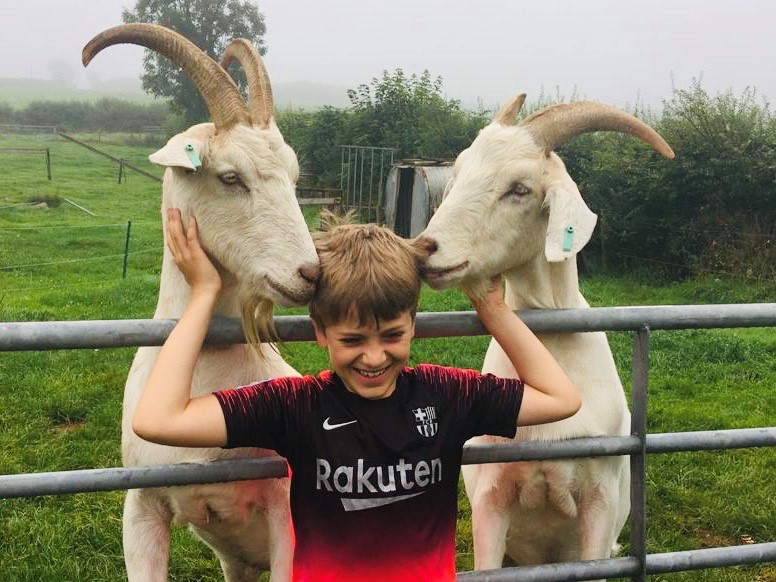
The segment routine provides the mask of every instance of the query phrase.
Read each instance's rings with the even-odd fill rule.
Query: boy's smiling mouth
[[[375,378],[380,376],[390,369],[393,363],[389,363],[383,367],[375,370],[368,370],[355,367],[352,369],[358,374],[367,378]]]

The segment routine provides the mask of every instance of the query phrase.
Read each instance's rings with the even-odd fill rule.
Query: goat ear
[[[570,188],[564,187],[553,187],[549,189],[546,196],[545,203],[549,208],[549,218],[545,246],[545,257],[550,262],[559,262],[564,261],[576,255],[587,243],[591,237],[597,221],[597,215],[592,212],[585,203],[578,189],[574,186]]]
[[[162,148],[150,155],[148,159],[152,163],[165,167],[181,167],[196,171],[202,166],[201,157],[205,147],[205,143],[199,140],[193,139],[185,135],[180,134],[171,138]]]

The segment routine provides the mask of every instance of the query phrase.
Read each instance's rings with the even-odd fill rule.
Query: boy
[[[314,377],[282,378],[190,399],[190,385],[194,367],[222,281],[200,246],[193,216],[184,234],[178,210],[168,213],[168,245],[192,289],[190,303],[159,354],[133,418],[133,428],[140,437],[163,444],[185,446],[258,446],[275,450],[287,458],[292,471],[291,505],[296,541],[293,580],[342,581],[454,580],[457,489],[462,448],[468,438],[485,433],[513,438],[517,425],[556,421],[574,414],[581,404],[580,395],[545,348],[505,304],[500,283],[482,297],[469,296],[483,324],[504,348],[522,379],[502,379],[472,371],[428,365],[407,368],[420,285],[416,251],[411,243],[376,225],[339,225],[320,235],[316,243],[321,261],[321,278],[310,307],[317,343],[328,350],[332,368]]]

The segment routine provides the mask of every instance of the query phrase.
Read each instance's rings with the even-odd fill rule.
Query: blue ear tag
[[[184,148],[191,162],[194,167],[195,171],[199,169],[203,165],[199,157],[192,144],[186,144]]]
[[[573,247],[574,231],[574,227],[570,225],[565,228],[564,232],[563,245],[563,250],[567,252],[571,251]]]

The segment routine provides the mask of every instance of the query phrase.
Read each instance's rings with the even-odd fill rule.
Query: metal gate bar
[[[615,559],[516,567],[476,572],[466,572],[458,574],[457,579],[463,582],[547,582],[588,580],[606,577],[632,576],[640,570],[640,565],[635,557]],[[776,560],[776,542],[719,548],[714,548],[647,555],[645,569],[647,574],[688,571],[709,568],[743,565]]]
[[[106,491],[125,489],[223,482],[253,479],[283,477],[288,473],[285,460],[280,457],[269,457],[264,459],[234,459],[201,464],[195,463],[118,468],[111,468],[5,475],[0,475],[0,499]],[[472,464],[555,459],[566,459],[633,454],[640,450],[639,438],[634,437],[589,437],[551,443],[527,442],[493,445],[469,445],[463,449],[462,464]],[[776,446],[776,427],[654,434],[646,435],[646,453],[692,452]]]
[[[637,332],[634,339],[632,373],[631,436],[636,437],[639,443],[638,450],[629,456],[631,481],[630,486],[630,536],[631,556],[638,560],[638,569],[632,576],[633,582],[643,582],[646,578],[646,478],[646,432],[649,353],[649,328],[643,328]]]
[[[343,193],[344,209],[356,209],[362,220],[369,222],[381,222],[383,215],[381,205],[383,197],[384,183],[384,176],[393,164],[395,149],[391,148],[353,145],[341,145],[340,186]],[[376,157],[379,152],[379,169],[376,165]],[[368,165],[368,174],[365,169],[365,164]]]
[[[776,327],[776,303],[730,304],[707,305],[593,308],[560,310],[518,310],[520,317],[535,332],[636,331],[648,325],[651,330],[702,329],[742,327]],[[151,346],[161,346],[175,324],[175,320],[104,320],[99,321],[11,322],[0,323],[0,351],[16,351]],[[487,334],[473,311],[460,312],[419,312],[416,317],[416,338],[458,337]],[[284,341],[315,341],[314,333],[308,315],[274,317],[279,338]],[[235,319],[213,318],[206,339],[208,346],[245,342],[240,322]]]

